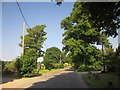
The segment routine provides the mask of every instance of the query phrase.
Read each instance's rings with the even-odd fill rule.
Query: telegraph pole
[[[27,23],[23,22],[23,26],[22,37],[22,57],[24,54],[24,32],[26,29],[26,24]]]
[[[60,55],[60,68],[61,66],[61,53]]]

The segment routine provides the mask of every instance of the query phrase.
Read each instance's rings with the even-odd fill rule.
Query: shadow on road
[[[74,68],[72,67],[69,68],[64,70],[67,71],[74,71]]]
[[[7,75],[3,75],[2,78],[2,84],[9,82],[11,82],[17,79],[18,79],[22,78],[18,76]]]
[[[54,75],[54,77],[49,79],[48,80],[35,83],[30,87],[24,90],[29,90],[29,88],[87,88],[85,86],[81,86],[83,85],[81,81],[81,84],[79,81],[79,77],[78,79],[76,73],[72,72],[68,72],[70,73],[65,73],[58,75]]]
[[[11,75],[2,75],[2,84],[14,81],[15,80],[23,78],[21,76]],[[32,77],[40,76],[43,74],[37,74],[34,76]]]

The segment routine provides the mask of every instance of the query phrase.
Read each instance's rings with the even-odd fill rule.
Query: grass
[[[43,69],[45,70],[40,70],[39,73],[42,74],[53,71],[58,70],[60,69],[53,69],[49,70],[47,69]]]
[[[50,71],[46,69],[43,70],[38,71],[40,72],[38,73],[43,74]]]
[[[92,75],[88,74],[84,75],[84,78],[86,82],[90,85],[90,88],[118,88],[119,85],[119,89],[120,87],[120,85],[117,84],[120,84],[118,82],[118,78],[117,74],[113,73],[100,73],[99,76],[100,79],[96,80],[98,79],[94,79],[96,78],[91,74]],[[108,85],[108,82],[112,82],[113,83],[113,87]],[[89,77],[90,75],[90,79]],[[120,79],[120,76],[119,77]]]

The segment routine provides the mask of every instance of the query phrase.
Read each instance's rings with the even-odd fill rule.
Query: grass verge
[[[58,69],[53,69],[49,70],[47,69],[43,69],[45,70],[41,70],[40,69],[39,74],[43,74],[49,72],[57,70],[60,70]]]
[[[95,79],[95,76],[92,74],[88,74],[84,75],[84,77],[85,81],[89,84],[90,88],[120,88],[120,85],[118,85],[119,83],[119,79],[117,78],[120,78],[120,76],[119,76],[115,73],[99,73],[101,74],[97,74],[99,75],[99,79]],[[111,83],[109,86],[108,82],[112,82],[112,86]]]

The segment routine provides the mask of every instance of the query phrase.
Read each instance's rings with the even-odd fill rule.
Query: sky
[[[57,6],[56,3],[52,2],[32,2],[21,2],[19,3],[25,17],[30,27],[34,27],[36,25],[40,25],[44,24],[46,25],[45,32],[47,32],[47,36],[46,34],[47,40],[44,42],[43,47],[44,52],[46,49],[51,47],[54,46],[59,47],[57,48],[62,49],[62,35],[64,30],[62,29],[61,29],[60,25],[61,19],[62,21],[65,17],[69,16],[72,10],[74,2],[64,2],[61,6]],[[19,47],[19,43],[21,42],[20,37],[22,34],[22,29],[23,21],[24,21],[18,8],[16,3],[14,2],[3,2],[2,5],[2,60],[12,60],[16,58],[16,57],[21,55],[21,51],[22,51],[21,47]],[[118,44],[118,37],[114,39],[112,38],[110,38],[110,42],[112,42],[113,47],[116,48]],[[102,46],[96,46],[99,48]],[[1,41],[0,43],[1,45]]]
[[[0,2],[0,14],[1,12],[0,17],[0,60],[2,56],[2,4]]]

